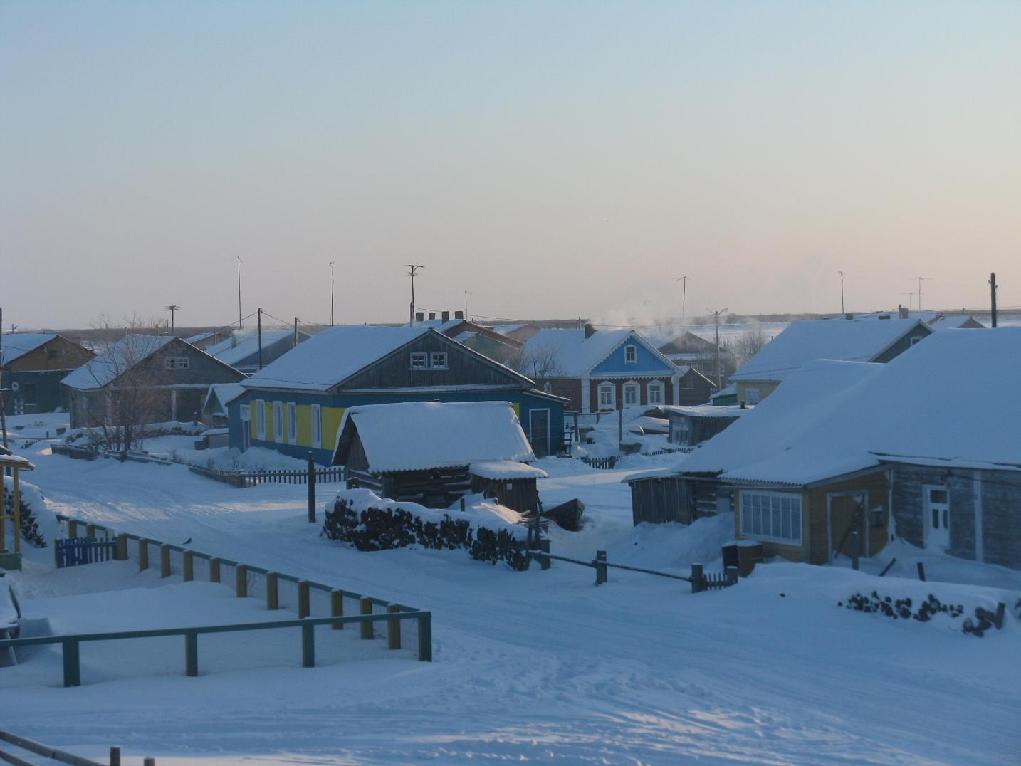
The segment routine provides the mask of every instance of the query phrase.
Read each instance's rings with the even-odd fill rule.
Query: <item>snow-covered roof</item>
[[[685,415],[689,417],[703,417],[707,418],[716,417],[739,417],[753,410],[755,406],[749,405],[743,407],[739,405],[719,405],[703,404],[686,406],[676,405],[664,405],[660,407],[664,412]]]
[[[937,333],[884,365],[825,361],[813,362],[789,376],[781,387],[752,411],[693,452],[679,468],[686,472],[721,472],[724,479],[804,484],[876,465],[883,459],[925,460],[948,466],[1021,465],[1021,442],[1015,436],[1021,421],[1021,400],[1009,393],[1021,378],[1021,327],[995,330],[958,329]]]
[[[534,455],[511,405],[505,402],[404,402],[402,403],[356,406],[346,409],[338,434],[335,463],[344,463],[356,429],[372,472],[387,472],[463,466],[490,461],[534,461]]]
[[[104,387],[132,367],[175,340],[175,336],[128,335],[112,344],[109,348],[63,378],[62,383],[77,390],[94,390]]]
[[[967,314],[955,314],[951,315],[939,314],[927,323],[931,329],[939,331],[949,329],[960,328],[969,324],[982,324],[972,316]]]
[[[504,460],[490,461],[474,462],[469,465],[469,472],[481,478],[496,480],[531,479],[547,478],[548,474],[541,469],[518,461]]]
[[[251,356],[257,354],[259,346],[259,340],[257,331],[247,330],[242,332],[232,334],[230,337],[218,343],[207,346],[204,352],[232,366]],[[262,347],[265,349],[271,345],[287,338],[292,338],[294,333],[291,329],[262,330]]]
[[[203,406],[206,407],[210,404],[210,400],[215,396],[220,405],[225,408],[229,403],[244,393],[245,390],[239,381],[235,383],[217,384],[210,385]]]
[[[0,366],[6,365],[38,348],[58,336],[54,333],[16,333],[2,335],[0,351]]]
[[[669,366],[673,366],[672,362],[658,351],[654,344],[647,342],[632,329],[605,330],[597,331],[586,337],[584,329],[562,328],[543,328],[526,341],[523,348],[523,358],[540,358],[548,354],[553,362],[555,370],[547,377],[580,377],[586,375],[632,335],[646,346],[650,352],[659,357]]]
[[[918,326],[924,326],[919,319],[893,319],[881,320],[862,318],[858,319],[803,320],[792,322],[785,330],[767,344],[732,376],[730,380],[784,380],[788,374],[813,360],[823,359],[866,362],[871,361]]]

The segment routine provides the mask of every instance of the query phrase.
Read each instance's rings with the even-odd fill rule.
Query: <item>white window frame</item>
[[[256,436],[258,439],[265,440],[266,436],[266,420],[265,401],[261,399],[255,399],[256,415]]]
[[[178,356],[168,356],[164,358],[164,369],[171,370],[185,370],[190,369],[190,360],[188,357]]]
[[[634,381],[630,381],[622,384],[622,400],[623,406],[641,406],[641,388],[640,384]],[[628,402],[628,394],[632,392],[634,393],[634,401]]]
[[[612,409],[616,409],[616,386],[612,383],[605,382],[597,385],[597,410]],[[608,403],[603,401],[603,392],[609,392]]]
[[[295,402],[289,402],[287,405],[287,409],[288,423],[287,427],[288,443],[295,445],[297,444],[296,404]]]
[[[411,352],[409,361],[410,369],[415,370],[423,370],[428,369],[429,360],[429,356],[427,352]]]
[[[448,369],[448,356],[446,351],[435,351],[429,353],[429,369]]]
[[[282,402],[278,401],[273,401],[273,415],[274,441],[278,443],[283,442],[282,426],[283,414]]]
[[[741,536],[760,540],[798,547],[803,544],[803,536],[804,514],[801,494],[760,490],[741,490],[739,506]],[[786,537],[782,534],[783,518],[784,513],[791,513],[790,526],[793,532],[796,528],[796,536]],[[774,508],[774,500],[791,502],[788,508]],[[781,527],[779,534],[775,534],[774,523],[778,513]],[[762,502],[765,498],[769,500],[769,508],[763,508]],[[757,525],[760,531],[755,531]]]
[[[624,360],[625,364],[637,364],[637,346],[633,344],[624,345]]]
[[[321,411],[321,405],[317,404],[311,404],[312,433],[312,446],[318,448],[322,446],[322,434]]]
[[[665,392],[665,388],[662,381],[650,381],[646,387],[646,394],[647,404],[651,405],[656,404],[664,404]]]

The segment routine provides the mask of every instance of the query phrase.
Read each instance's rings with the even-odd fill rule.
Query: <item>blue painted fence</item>
[[[73,538],[69,539],[56,539],[55,544],[55,556],[57,568],[62,568],[106,561],[114,559],[116,543],[112,541],[92,540],[85,538]]]

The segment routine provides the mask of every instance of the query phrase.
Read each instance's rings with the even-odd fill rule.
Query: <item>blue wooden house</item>
[[[563,398],[536,389],[529,378],[426,326],[378,326],[356,325],[331,327],[305,341],[241,383],[245,392],[227,404],[231,446],[243,449],[253,446],[266,447],[302,459],[311,451],[316,461],[328,465],[332,460],[340,423],[347,408],[358,405],[419,401],[452,402],[502,401],[511,403],[537,457],[563,450]]]

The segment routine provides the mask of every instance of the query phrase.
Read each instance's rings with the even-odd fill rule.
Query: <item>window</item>
[[[255,401],[256,421],[256,434],[258,439],[265,439],[266,435],[266,422],[265,405],[264,400],[258,399]]]
[[[288,434],[288,442],[291,444],[297,444],[297,438],[296,409],[296,403],[290,402],[287,406],[288,410],[287,414],[288,422],[288,426],[287,430]]]
[[[656,381],[647,384],[647,403],[651,405],[656,404],[663,404],[663,399],[664,387],[662,382]]]
[[[410,356],[410,365],[411,369],[428,369],[428,356],[426,352],[412,352]]]
[[[321,405],[314,403],[311,407],[312,431],[312,437],[313,447],[322,447],[321,417]]]
[[[636,363],[637,359],[637,350],[636,346],[632,345],[628,345],[624,347],[625,357],[625,364],[632,364]]]
[[[748,404],[758,404],[760,400],[760,389],[753,387],[751,388],[747,388],[745,394],[745,402]]]
[[[603,383],[598,386],[598,399],[599,409],[615,409],[615,389],[613,384],[609,383]]]
[[[636,405],[640,404],[640,387],[638,383],[627,383],[623,385],[623,401],[625,405]]]
[[[430,357],[430,369],[447,369],[447,352],[431,352]]]
[[[276,400],[273,404],[273,436],[275,441],[280,442],[283,440],[282,417],[282,403]]]
[[[169,370],[178,369],[190,369],[190,360],[186,357],[164,357],[164,368]]]
[[[800,496],[788,493],[742,491],[740,495],[741,517],[741,531],[743,535],[787,544],[800,545],[802,541],[802,509]]]

